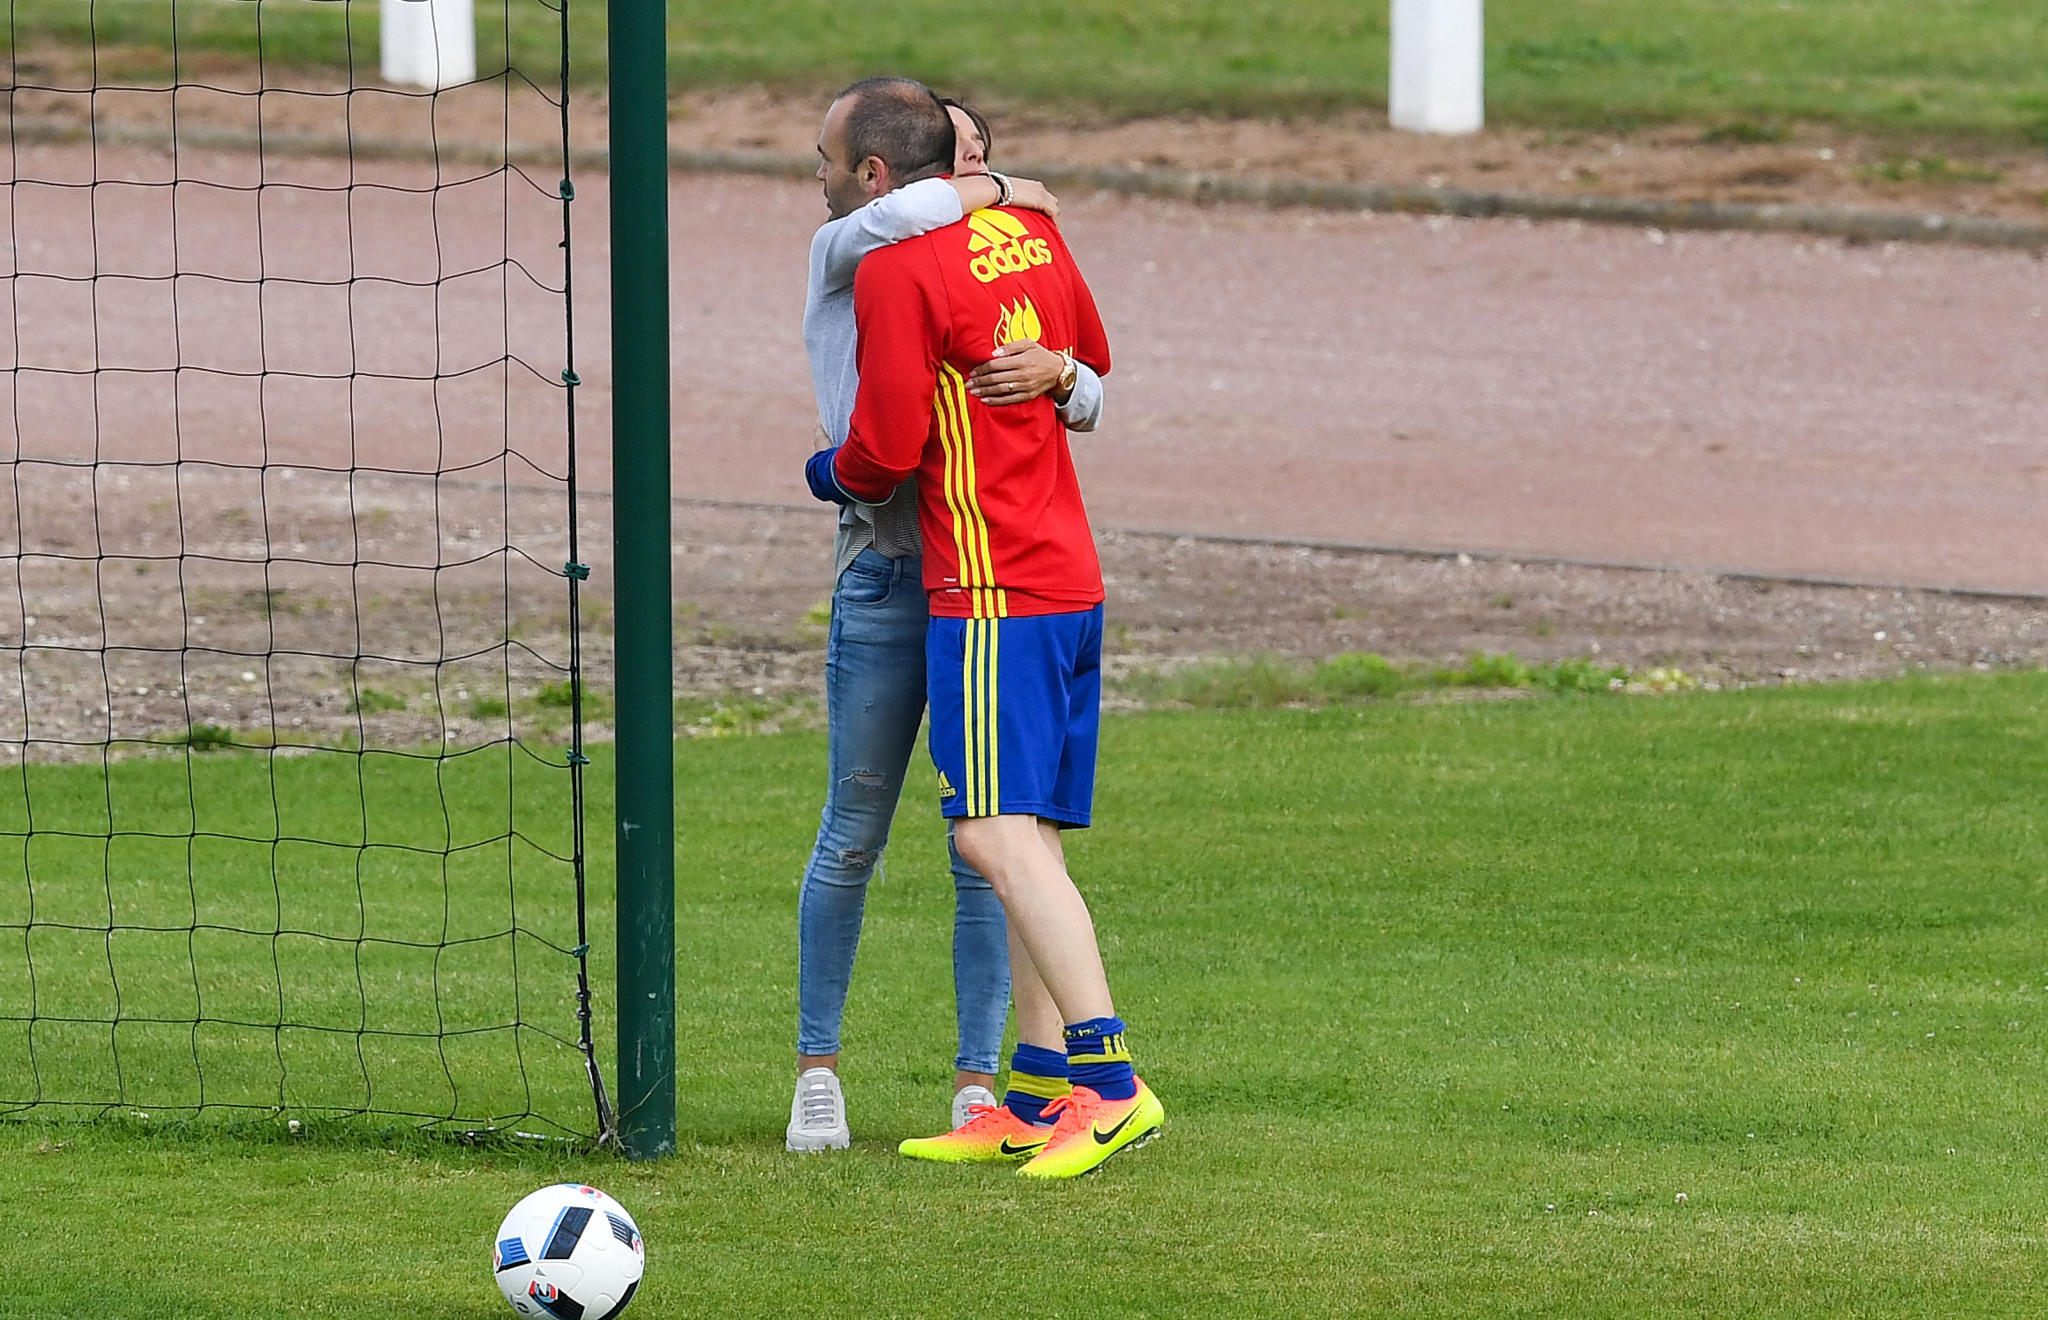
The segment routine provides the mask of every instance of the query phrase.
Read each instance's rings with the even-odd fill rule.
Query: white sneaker
[[[804,1071],[797,1079],[791,1107],[791,1117],[786,1132],[786,1147],[790,1152],[815,1153],[830,1149],[847,1149],[850,1144],[850,1131],[847,1120],[843,1092],[835,1072],[828,1068],[816,1067]]]
[[[976,1116],[970,1111],[976,1106],[994,1108],[998,1098],[987,1088],[977,1085],[969,1085],[955,1093],[952,1103],[952,1128],[956,1130],[971,1121]]]

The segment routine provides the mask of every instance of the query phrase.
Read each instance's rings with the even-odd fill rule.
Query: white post
[[[1483,126],[1483,29],[1482,0],[1392,0],[1390,94],[1390,120],[1395,128],[1421,132],[1455,134],[1475,132]]]
[[[475,32],[472,0],[381,0],[381,73],[386,83],[421,86],[436,90],[473,81],[476,75]]]

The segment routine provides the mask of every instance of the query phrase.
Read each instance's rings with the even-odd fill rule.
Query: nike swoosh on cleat
[[[1107,1145],[1114,1141],[1119,1134],[1128,1126],[1136,1115],[1137,1111],[1135,1106],[1113,1127],[1106,1132],[1091,1127],[1091,1133],[1098,1144]]]
[[[1001,1143],[999,1150],[1001,1154],[1010,1156],[1029,1154],[1042,1150],[1045,1144],[1043,1140],[1033,1143],[1020,1146],[1013,1146],[1009,1138],[1005,1137]]]

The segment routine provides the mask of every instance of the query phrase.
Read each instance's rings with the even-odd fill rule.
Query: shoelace
[[[834,1102],[832,1092],[828,1086],[816,1084],[805,1087],[800,1097],[800,1122],[803,1127],[834,1126]]]
[[[969,1122],[977,1121],[983,1117],[996,1112],[1001,1106],[971,1103],[966,1110],[969,1117]]]
[[[1092,1106],[1071,1093],[1050,1101],[1042,1112],[1042,1117],[1052,1121],[1055,1127],[1069,1124],[1070,1120],[1065,1116],[1071,1112],[1073,1122],[1085,1125],[1092,1115]]]

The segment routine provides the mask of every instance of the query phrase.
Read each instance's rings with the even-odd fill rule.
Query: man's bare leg
[[[1049,843],[1039,835],[1035,817],[1015,816],[958,822],[955,843],[962,857],[988,879],[1005,906],[1011,965],[1011,984],[1018,1020],[1018,1042],[1003,1103],[991,1109],[970,1111],[973,1116],[946,1135],[905,1141],[898,1151],[914,1158],[959,1162],[1028,1158],[1043,1149],[1054,1127],[1045,1110],[1068,1094],[1065,1024],[1059,1004],[1043,979],[1019,914],[1033,902],[1022,895],[1036,884],[1054,895],[1048,907],[1071,927],[1078,909],[1079,926],[1046,940],[1050,948],[1061,938],[1085,942],[1089,956],[1079,962],[1083,970],[1092,965],[1098,988],[1092,993],[1107,1004],[1099,957],[1093,956],[1093,927],[1084,902],[1065,873],[1056,836]],[[984,867],[1001,857],[1006,868],[999,873]],[[1004,853],[1024,851],[1021,862]],[[1017,904],[1008,895],[1020,893]]]
[[[1015,1006],[1019,1043],[1064,1053],[1063,1022],[1057,1005],[1038,974],[1013,922],[1009,934],[1009,946],[1012,974],[1012,993]]]
[[[1006,815],[960,820],[954,837],[961,854],[989,881],[1003,901],[1012,934],[1013,985],[1017,987],[1020,1025],[1043,1012],[1042,1003],[1026,1007],[1040,984],[1056,1007],[1071,1086],[1071,1103],[1061,1111],[1044,1145],[1019,1171],[1023,1177],[1068,1178],[1088,1172],[1119,1151],[1149,1140],[1163,1125],[1164,1111],[1155,1094],[1136,1077],[1124,1037],[1125,1025],[1115,1014],[1090,913],[1066,870],[1062,842],[1054,828],[1032,816]]]
[[[1049,845],[1035,816],[1004,815],[959,820],[955,839],[964,858],[991,883],[1002,900],[1014,940],[1020,942],[1031,970],[1051,997],[1062,1024],[1115,1016],[1088,906],[1067,874],[1055,844]],[[1013,961],[1013,979],[1019,974]]]
[[[1020,939],[1013,922],[1009,930],[1009,945],[1012,970],[1012,990],[1016,1011],[1020,1043],[1064,1053],[1063,1029],[1064,1019]],[[1059,830],[1048,823],[1040,821],[1041,836],[1064,869],[1064,857]]]

